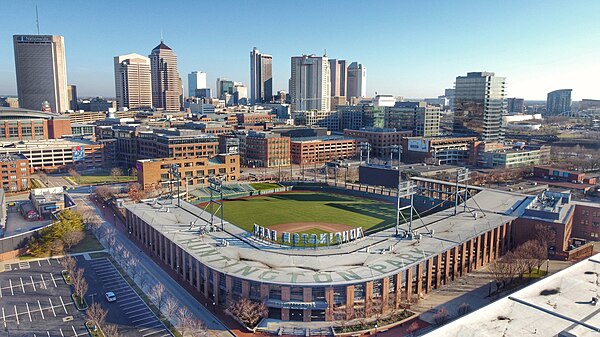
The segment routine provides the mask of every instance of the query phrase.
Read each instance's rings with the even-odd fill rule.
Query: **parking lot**
[[[88,294],[94,294],[95,301],[100,301],[102,305],[108,312],[106,321],[113,324],[117,324],[120,333],[126,336],[138,337],[160,337],[173,336],[170,332],[148,307],[145,303],[123,278],[111,262],[105,258],[86,261],[78,261],[86,270],[85,276],[89,284]],[[113,292],[118,299],[114,302],[109,303],[104,296],[105,292]]]
[[[85,326],[85,314],[76,309],[72,300],[70,287],[63,280],[61,274],[62,269],[57,259],[46,259],[38,261],[7,264],[1,264],[0,281],[0,332],[5,332],[7,336],[62,337],[68,337],[89,336]]]

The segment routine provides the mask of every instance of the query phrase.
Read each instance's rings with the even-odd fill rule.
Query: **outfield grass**
[[[226,220],[246,230],[252,232],[254,223],[267,227],[280,224],[303,222],[317,222],[339,224],[343,224],[356,227],[363,227],[363,230],[385,228],[392,226],[395,222],[396,216],[394,205],[368,199],[330,193],[314,192],[291,192],[241,199],[227,200],[224,205],[224,216]],[[323,233],[316,228],[302,233]]]
[[[276,189],[281,187],[281,185],[274,183],[250,183],[251,188],[252,187],[256,190],[267,190]]]

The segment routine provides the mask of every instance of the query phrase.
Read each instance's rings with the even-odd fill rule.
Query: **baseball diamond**
[[[364,230],[377,231],[394,226],[396,219],[394,205],[370,199],[332,193],[308,191],[295,191],[227,200],[224,204],[224,219],[229,222],[249,232],[253,232],[253,228],[255,224],[281,233],[288,232],[303,234],[317,234],[348,231],[360,227]],[[279,235],[277,242],[283,243]]]

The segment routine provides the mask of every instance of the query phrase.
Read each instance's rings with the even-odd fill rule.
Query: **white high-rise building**
[[[366,97],[366,75],[367,69],[360,63],[356,62],[352,62],[348,67],[347,72],[347,96],[346,96],[349,101],[353,97]]]
[[[330,75],[330,65],[327,56],[304,55],[291,58],[291,66],[290,93],[294,111],[305,111],[309,110],[326,111],[330,111],[330,92],[331,88]]]
[[[248,104],[248,89],[246,86],[239,82],[234,82],[234,101],[235,103],[240,105],[244,105]]]
[[[13,35],[18,99],[20,107],[33,110],[42,110],[46,101],[50,111],[58,113],[64,112],[70,109],[67,88],[66,58],[65,56],[64,37],[47,35]]]
[[[262,53],[254,47],[250,54],[250,84],[251,104],[270,102],[272,99],[272,56],[267,54]]]
[[[188,74],[188,95],[189,97],[196,96],[196,89],[203,89],[207,88],[207,86],[206,73],[199,71],[194,71]]]
[[[150,58],[137,54],[133,53],[114,57],[115,83],[116,100],[118,108],[139,109],[148,109],[152,107],[152,90]]]

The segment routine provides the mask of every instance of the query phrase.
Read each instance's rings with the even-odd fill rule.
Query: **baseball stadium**
[[[132,237],[165,269],[180,280],[193,295],[224,307],[241,298],[264,302],[268,309],[267,318],[275,322],[299,321],[311,326],[309,322],[336,322],[392,314],[419,300],[423,295],[471,271],[482,267],[505,253],[511,245],[510,239],[511,225],[522,213],[534,197],[520,194],[424,179],[412,182],[415,191],[397,198],[397,192],[384,195],[376,191],[358,191],[340,187],[290,185],[274,193],[259,191],[249,196],[203,202],[196,205],[178,199],[164,200],[126,205],[126,220]]]

